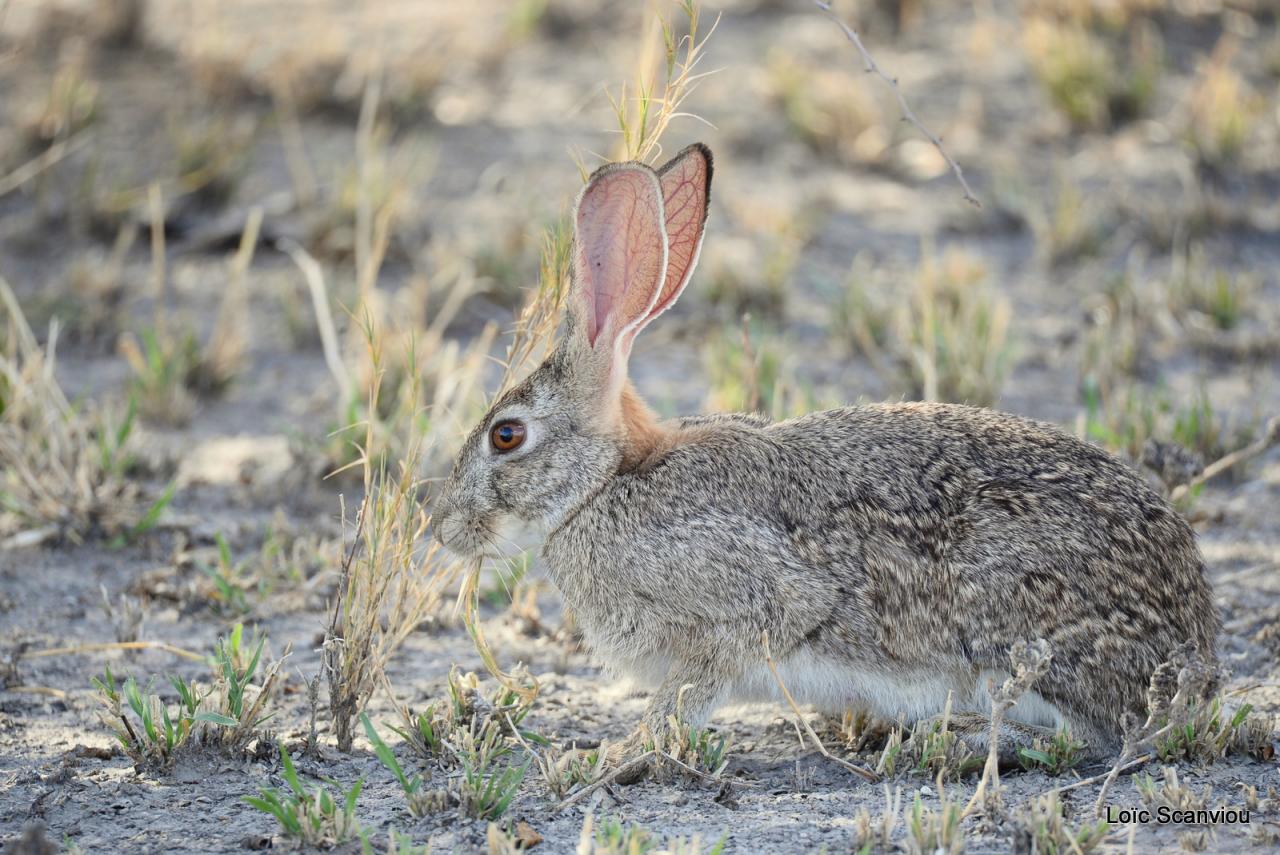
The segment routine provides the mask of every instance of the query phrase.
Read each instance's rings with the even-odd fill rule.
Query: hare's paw
[[[609,745],[606,752],[606,764],[617,773],[616,781],[623,784],[634,783],[647,776],[652,767],[656,753],[668,750],[677,734],[671,719],[662,720],[655,716],[647,715],[641,724],[634,729],[624,740]]]

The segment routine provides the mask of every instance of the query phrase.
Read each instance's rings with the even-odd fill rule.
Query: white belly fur
[[[991,700],[987,687],[989,679],[998,686],[1008,677],[1008,673],[983,672],[975,682],[970,675],[950,675],[941,671],[917,671],[896,674],[858,667],[854,664],[817,658],[806,652],[779,663],[779,671],[786,686],[798,703],[810,705],[824,712],[840,714],[847,709],[864,709],[881,718],[910,724],[943,713],[950,692],[952,711],[990,714]],[[726,702],[785,702],[772,673],[765,664],[751,668],[737,683]],[[1065,720],[1061,712],[1037,693],[1028,691],[1007,715],[1008,719],[1027,724],[1060,729]]]

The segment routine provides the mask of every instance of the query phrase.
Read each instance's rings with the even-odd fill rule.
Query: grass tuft
[[[1033,14],[1023,32],[1024,51],[1034,75],[1044,89],[1054,107],[1078,130],[1105,129],[1142,116],[1149,111],[1164,65],[1163,50],[1157,29],[1146,21],[1134,21],[1119,29],[1090,17],[1069,13],[1065,16]]]
[[[1049,741],[1038,740],[1029,748],[1023,747],[1018,749],[1019,760],[1023,768],[1028,771],[1040,770],[1051,776],[1057,776],[1077,767],[1084,758],[1085,744],[1074,739],[1065,728],[1057,732]]]
[[[65,538],[74,542],[100,538],[120,545],[151,530],[174,494],[172,485],[148,505],[139,486],[128,477],[134,461],[136,410],[132,402],[122,417],[114,419],[102,411],[92,412],[69,403],[55,376],[55,361],[58,327],[52,325],[47,346],[40,348],[9,285],[0,278],[0,309],[5,319],[0,356],[0,536],[13,545]]]
[[[960,804],[949,801],[940,787],[939,804],[937,808],[925,807],[919,794],[915,796],[906,823],[908,833],[903,842],[905,851],[911,855],[957,855],[965,849],[964,835],[959,826],[963,817],[963,809]]]
[[[1064,808],[1056,789],[1048,793],[1031,799],[1013,810],[1010,817],[1013,833],[1015,851],[1042,853],[1046,855],[1083,855],[1098,848],[1111,828],[1106,821],[1090,822],[1086,821],[1073,828],[1064,817]]]
[[[1220,172],[1238,166],[1246,151],[1246,144],[1261,113],[1262,101],[1240,74],[1232,68],[1231,63],[1234,47],[1230,40],[1225,40],[1204,63],[1199,71],[1190,96],[1189,116],[1185,133],[1186,142],[1199,166]]]
[[[289,788],[283,792],[273,787],[262,787],[259,797],[246,796],[242,799],[251,806],[276,818],[284,837],[296,845],[307,847],[331,847],[353,839],[361,832],[355,809],[362,787],[361,780],[344,792],[336,782],[329,782],[338,789],[333,794],[326,785],[319,784],[308,790],[302,785],[289,752],[281,745],[282,776]]]
[[[977,260],[956,250],[948,250],[940,258],[926,251],[911,296],[900,319],[899,339],[909,348],[908,377],[911,394],[927,401],[944,401],[992,407],[997,401],[1012,360],[1009,332],[1012,310],[1007,300],[989,292],[985,286],[986,270]]]
[[[167,678],[178,699],[172,709],[154,690],[154,680],[142,688],[131,675],[121,685],[108,665],[102,676],[91,679],[103,705],[102,719],[138,768],[170,769],[184,750],[208,746],[234,757],[256,739],[262,738],[261,727],[273,715],[266,710],[283,659],[271,662],[260,669],[265,637],[250,649],[243,645],[243,628],[238,623],[225,639],[219,639],[211,660],[215,681],[208,687],[173,676]]]

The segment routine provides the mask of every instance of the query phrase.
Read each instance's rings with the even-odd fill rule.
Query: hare
[[[587,644],[611,671],[631,676],[654,690],[634,739],[665,739],[674,720],[700,727],[723,702],[778,697],[761,640],[766,632],[782,679],[795,698],[832,712],[859,707],[886,718],[914,722],[940,714],[950,695],[960,735],[984,751],[989,681],[1008,674],[1010,648],[1019,641],[1046,639],[1053,654],[1048,670],[1007,716],[1015,745],[1065,726],[1100,753],[1116,746],[1122,715],[1144,713],[1144,691],[1154,669],[1185,642],[1212,663],[1219,622],[1191,528],[1130,466],[1048,424],[970,406],[907,402],[851,407],[774,423],[759,415],[730,414],[659,420],[628,381],[628,360],[636,335],[678,299],[696,266],[708,210],[713,157],[697,143],[657,170],[638,162],[608,164],[594,173],[576,201],[572,301],[562,339],[546,361],[497,401],[470,435],[436,503],[435,535],[446,548],[463,556],[497,555],[510,525],[537,531],[547,572],[576,615]]]

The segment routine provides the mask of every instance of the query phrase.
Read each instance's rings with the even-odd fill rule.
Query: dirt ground
[[[155,0],[141,46],[85,48],[84,77],[96,85],[97,104],[88,142],[0,200],[0,276],[10,282],[42,342],[51,317],[71,318],[58,343],[57,376],[70,397],[124,406],[133,373],[117,342],[155,316],[145,199],[105,225],[79,208],[92,164],[102,187],[141,188],[173,171],[179,129],[213,120],[246,132],[244,165],[224,199],[172,198],[166,224],[170,317],[205,338],[213,327],[247,209],[265,206],[264,241],[248,270],[247,358],[223,395],[199,398],[188,424],[139,423],[137,481],[154,496],[172,481],[178,488],[158,526],[125,546],[57,539],[0,549],[0,840],[14,846],[25,828],[42,827],[55,852],[230,852],[285,845],[275,821],[241,800],[281,781],[276,755],[184,755],[170,772],[136,771],[101,722],[90,677],[103,673],[205,677],[209,668],[163,651],[85,651],[120,634],[102,599],[129,595],[146,606],[140,637],[203,653],[239,619],[265,633],[274,655],[292,649],[269,729],[289,747],[307,734],[306,681],[315,674],[333,573],[251,596],[239,617],[211,598],[207,573],[221,535],[238,560],[257,554],[271,530],[314,540],[319,563],[335,564],[342,534],[339,499],[358,504],[361,485],[349,478],[323,479],[326,436],[342,419],[297,267],[275,245],[289,238],[324,254],[339,304],[355,287],[343,230],[316,228],[326,212],[301,205],[271,76],[286,70],[321,94],[299,104],[301,135],[321,198],[341,187],[353,164],[363,68],[383,66],[393,112],[389,170],[408,195],[379,283],[391,294],[468,269],[476,286],[446,330],[450,341],[473,342],[491,321],[508,329],[522,289],[536,281],[538,233],[563,212],[582,181],[571,154],[609,151],[613,116],[600,87],[630,78],[643,31],[639,3],[498,3],[471,11],[456,4],[319,0]],[[702,69],[712,71],[686,105],[710,124],[677,119],[667,149],[701,138],[716,152],[715,199],[701,268],[682,303],[635,346],[636,382],[664,415],[718,407],[717,346],[737,340],[740,313],[750,311],[757,346],[776,355],[789,407],[914,396],[899,372],[855,346],[838,322],[849,286],[899,306],[930,259],[970,258],[983,284],[1010,305],[1009,369],[997,395],[999,408],[1077,429],[1084,410],[1082,366],[1116,281],[1163,294],[1180,248],[1193,246],[1197,265],[1248,284],[1231,330],[1205,332],[1169,301],[1146,304],[1126,382],[1179,402],[1205,398],[1226,435],[1280,414],[1280,39],[1274,4],[1171,3],[1154,17],[1163,41],[1163,73],[1144,117],[1102,129],[1072,130],[1031,75],[1024,45],[1027,3],[926,3],[901,29],[863,2],[866,43],[960,164],[984,205],[967,206],[944,161],[897,117],[892,92],[866,74],[836,26],[806,1],[739,0],[705,4],[703,25],[722,14]],[[694,835],[729,852],[848,852],[860,807],[879,815],[887,794],[801,745],[785,708],[726,708],[712,723],[732,741],[723,781],[615,786],[562,813],[532,770],[505,820],[526,821],[543,837],[535,852],[574,852],[586,813],[641,824],[661,840]],[[1225,626],[1220,647],[1230,700],[1280,714],[1280,447],[1206,485],[1190,510]],[[543,688],[526,724],[558,744],[622,738],[645,704],[561,632],[558,597],[546,582],[537,594],[537,624],[494,599],[482,612],[486,634],[503,663],[525,662]],[[1263,799],[1247,826],[1114,825],[1099,851],[1273,851],[1280,836],[1280,766],[1234,756],[1206,766],[1180,765],[1179,778],[1216,805],[1242,806],[1249,786]],[[0,177],[27,161],[15,141],[76,45],[46,14],[54,5],[73,13],[90,4],[0,0]],[[392,827],[437,851],[486,851],[486,823],[445,814],[417,820],[363,738],[349,756],[337,751],[321,710],[321,755],[298,760],[303,775],[364,784],[357,815],[380,852]],[[1247,146],[1229,165],[1197,165],[1183,132],[1197,79],[1214,49],[1225,51],[1254,94]],[[448,608],[409,637],[388,672],[397,695],[417,707],[443,694],[450,666],[485,672],[466,630]],[[788,119],[781,81],[794,71],[809,92],[834,90],[872,118],[856,152],[828,147],[842,135]],[[103,266],[122,227],[140,232],[122,261],[123,294],[104,322],[73,283],[78,265]],[[1035,771],[1004,776],[1005,800],[1012,805],[1106,767],[1081,767],[1057,779]],[[1012,830],[965,821],[965,852],[1013,851]],[[932,807],[940,802],[934,781],[906,775],[888,784]],[[1090,815],[1096,785],[1063,795],[1072,823]],[[1121,776],[1109,800],[1119,808],[1142,804],[1132,778]],[[368,709],[373,720],[391,722],[391,706],[379,692]],[[948,784],[947,797],[967,800],[977,780]],[[538,10],[526,33],[520,11]]]

